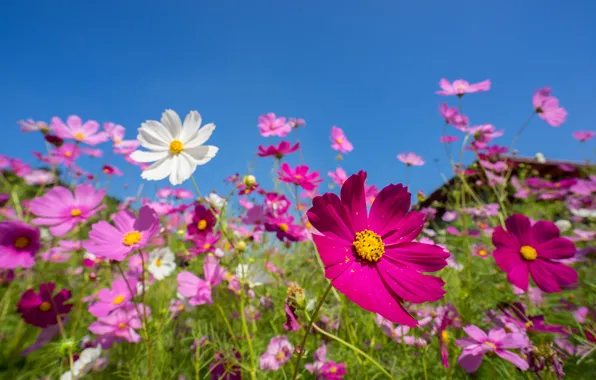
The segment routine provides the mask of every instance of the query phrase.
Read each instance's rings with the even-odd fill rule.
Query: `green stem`
[[[251,367],[250,374],[252,380],[256,379],[255,370],[255,356],[250,335],[248,330],[248,326],[246,320],[245,311],[244,298],[242,293],[240,296],[240,305],[241,319],[243,331],[248,344],[249,352],[251,360]]]

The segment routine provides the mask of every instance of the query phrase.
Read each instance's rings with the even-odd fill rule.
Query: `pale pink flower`
[[[347,138],[344,133],[342,129],[332,125],[330,139],[332,143],[331,148],[342,153],[347,153],[353,151],[353,146],[351,142]]]
[[[53,117],[51,121],[51,127],[57,136],[64,139],[71,139],[91,145],[96,145],[106,141],[110,138],[106,132],[98,132],[100,126],[96,121],[92,120],[83,123],[80,117],[75,115],[72,115],[67,118],[66,124],[59,117]]]
[[[450,83],[447,79],[444,78],[440,80],[439,85],[442,90],[436,92],[437,94],[447,96],[453,95],[462,96],[467,93],[471,93],[487,91],[491,88],[491,84],[490,80],[486,80],[475,84],[471,84],[465,80],[459,79],[452,82],[454,83]]]
[[[258,125],[260,132],[263,137],[268,137],[273,136],[284,137],[288,135],[292,130],[292,126],[290,123],[286,123],[286,117],[280,117],[278,119],[274,113],[266,113],[268,114],[261,115],[258,120]]]
[[[425,163],[421,156],[419,156],[412,152],[408,152],[410,153],[402,153],[397,155],[397,158],[408,166],[423,166]]]

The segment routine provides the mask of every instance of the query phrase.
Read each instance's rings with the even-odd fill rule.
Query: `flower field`
[[[596,246],[596,168],[590,164],[517,157],[517,138],[530,128],[565,128],[567,112],[547,86],[528,95],[528,115],[522,115],[519,126],[508,131],[509,141],[492,124],[477,124],[463,113],[467,99],[491,90],[491,81],[440,80],[438,87],[437,139],[442,142],[452,170],[443,187],[432,194],[412,191],[407,183],[368,183],[365,161],[358,172],[349,173],[340,166],[358,146],[343,129],[333,126],[324,134],[338,160],[336,170],[320,174],[303,153],[298,131],[308,127],[306,120],[267,113],[259,116],[253,131],[263,137],[263,145],[254,148],[259,159],[271,163],[271,178],[258,178],[252,173],[221,173],[228,190],[220,194],[206,191],[213,184],[197,175],[202,165],[214,165],[227,148],[209,145],[212,134],[231,133],[213,122],[205,122],[196,110],[181,115],[170,109],[126,130],[122,125],[70,116],[46,121],[20,120],[20,129],[44,140],[48,150],[32,158],[0,156],[0,379],[446,379],[483,378],[506,379],[593,379],[596,374]],[[110,178],[127,172],[143,179],[141,187],[111,196]],[[412,179],[426,160],[414,152],[402,152],[396,156]],[[593,144],[594,131],[577,131],[568,133],[582,148]],[[143,185],[162,179],[171,183],[152,194],[142,191]],[[103,162],[101,172],[89,172],[82,163],[90,157]],[[117,167],[114,157],[124,158],[130,167]],[[286,156],[300,157],[298,166],[287,163]]]

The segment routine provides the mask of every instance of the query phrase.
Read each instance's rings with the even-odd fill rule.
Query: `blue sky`
[[[213,188],[223,191],[223,177],[234,172],[246,173],[249,167],[261,180],[268,176],[272,161],[255,157],[258,144],[279,143],[279,138],[261,138],[256,127],[258,115],[268,112],[305,118],[308,126],[300,131],[306,162],[324,175],[338,165],[328,139],[332,124],[343,128],[356,149],[340,163],[350,174],[362,168],[369,172],[369,181],[379,186],[404,181],[404,167],[395,157],[399,152],[412,151],[423,156],[428,165],[409,171],[411,189],[430,192],[441,183],[439,172],[449,170],[439,138],[443,122],[436,109],[441,101],[457,99],[435,96],[440,78],[462,78],[475,82],[490,78],[494,84],[490,92],[464,97],[464,110],[474,124],[491,123],[506,130],[499,142],[506,145],[531,111],[532,90],[549,85],[569,113],[567,123],[554,129],[536,117],[517,145],[524,156],[540,151],[550,158],[578,160],[583,158],[571,131],[596,129],[596,47],[595,2],[529,1],[424,1],[185,1],[111,1],[93,2],[69,1],[22,1],[3,4],[0,9],[0,96],[1,154],[21,157],[34,164],[30,151],[46,149],[38,135],[22,135],[15,123],[20,119],[31,118],[48,121],[53,116],[77,114],[86,119],[115,122],[127,126],[127,138],[134,138],[141,121],[158,118],[167,107],[183,115],[196,108],[206,121],[218,124],[211,143],[220,147],[219,155],[195,174],[204,193]],[[131,195],[141,181],[138,169],[112,158],[112,162],[125,169],[128,177],[115,181],[111,191],[119,195]],[[151,195],[163,182],[146,184],[144,195]],[[97,169],[102,159],[86,166]],[[132,190],[125,191],[122,184],[129,183]],[[298,163],[298,155],[289,162]]]

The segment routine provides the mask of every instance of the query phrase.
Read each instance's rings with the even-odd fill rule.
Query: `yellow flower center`
[[[182,142],[178,140],[173,140],[170,144],[169,149],[172,154],[177,155],[182,152],[184,148]]]
[[[122,322],[121,321],[118,325],[118,328],[122,330],[127,328],[127,327],[126,323]]]
[[[536,249],[530,246],[526,245],[525,245],[520,248],[520,252],[524,259],[530,261],[534,261],[537,257],[537,253]]]
[[[49,302],[45,301],[40,304],[39,309],[43,312],[48,312],[51,308],[51,304]]]
[[[67,150],[64,154],[64,156],[69,157],[73,156],[72,155],[72,152],[68,151]]]
[[[162,263],[161,259],[157,259],[155,262],[155,266],[160,267],[161,267]]]
[[[370,202],[371,204],[375,201],[376,197],[374,197],[374,196],[370,198]]]
[[[289,228],[289,226],[285,223],[280,223],[279,226],[280,230],[284,232],[287,232]]]
[[[528,321],[525,323],[525,327],[528,328],[532,327],[533,326],[533,322],[532,321]]]
[[[117,144],[121,143],[122,141],[122,139],[115,138],[114,140],[113,138],[113,142]]]
[[[496,349],[496,345],[494,343],[487,341],[485,341],[484,344],[492,348],[492,349]]]
[[[449,340],[449,334],[447,330],[443,330],[441,333],[441,338],[443,342],[448,342]]]
[[[297,179],[301,179],[304,177],[302,175],[298,174],[296,174],[295,177]]]
[[[478,252],[479,255],[481,256],[485,256],[487,255],[487,251],[483,249],[480,249]]]
[[[203,230],[205,230],[207,226],[207,221],[205,220],[200,220],[197,225],[197,228],[202,231]]]
[[[329,372],[332,373],[336,373],[337,371],[337,367],[333,366],[332,365],[329,369]]]
[[[276,359],[279,361],[283,361],[281,360],[285,359],[285,355],[286,356],[284,352],[283,351],[279,351],[276,355]]]
[[[357,255],[362,259],[372,262],[377,262],[381,258],[384,253],[384,245],[382,239],[379,235],[372,231],[366,229],[358,233],[357,232],[353,242],[353,246]]]
[[[113,300],[113,304],[118,305],[119,305],[123,302],[124,302],[125,297],[123,295],[119,295]]]
[[[71,216],[76,217],[80,216],[82,212],[81,211],[80,209],[76,208],[71,210]]]
[[[136,231],[133,231],[126,233],[123,239],[123,244],[129,246],[131,246],[140,242],[142,236],[140,232]]]
[[[28,247],[30,243],[30,239],[26,237],[18,237],[14,242],[14,247],[18,249],[22,249]]]
[[[204,245],[204,249],[209,249],[211,248],[211,244],[209,243],[205,243]]]
[[[308,229],[312,228],[312,224],[310,222],[306,222],[305,225],[306,228]]]
[[[74,136],[75,139],[78,140],[83,140],[85,138],[84,134],[80,133],[76,133]]]

